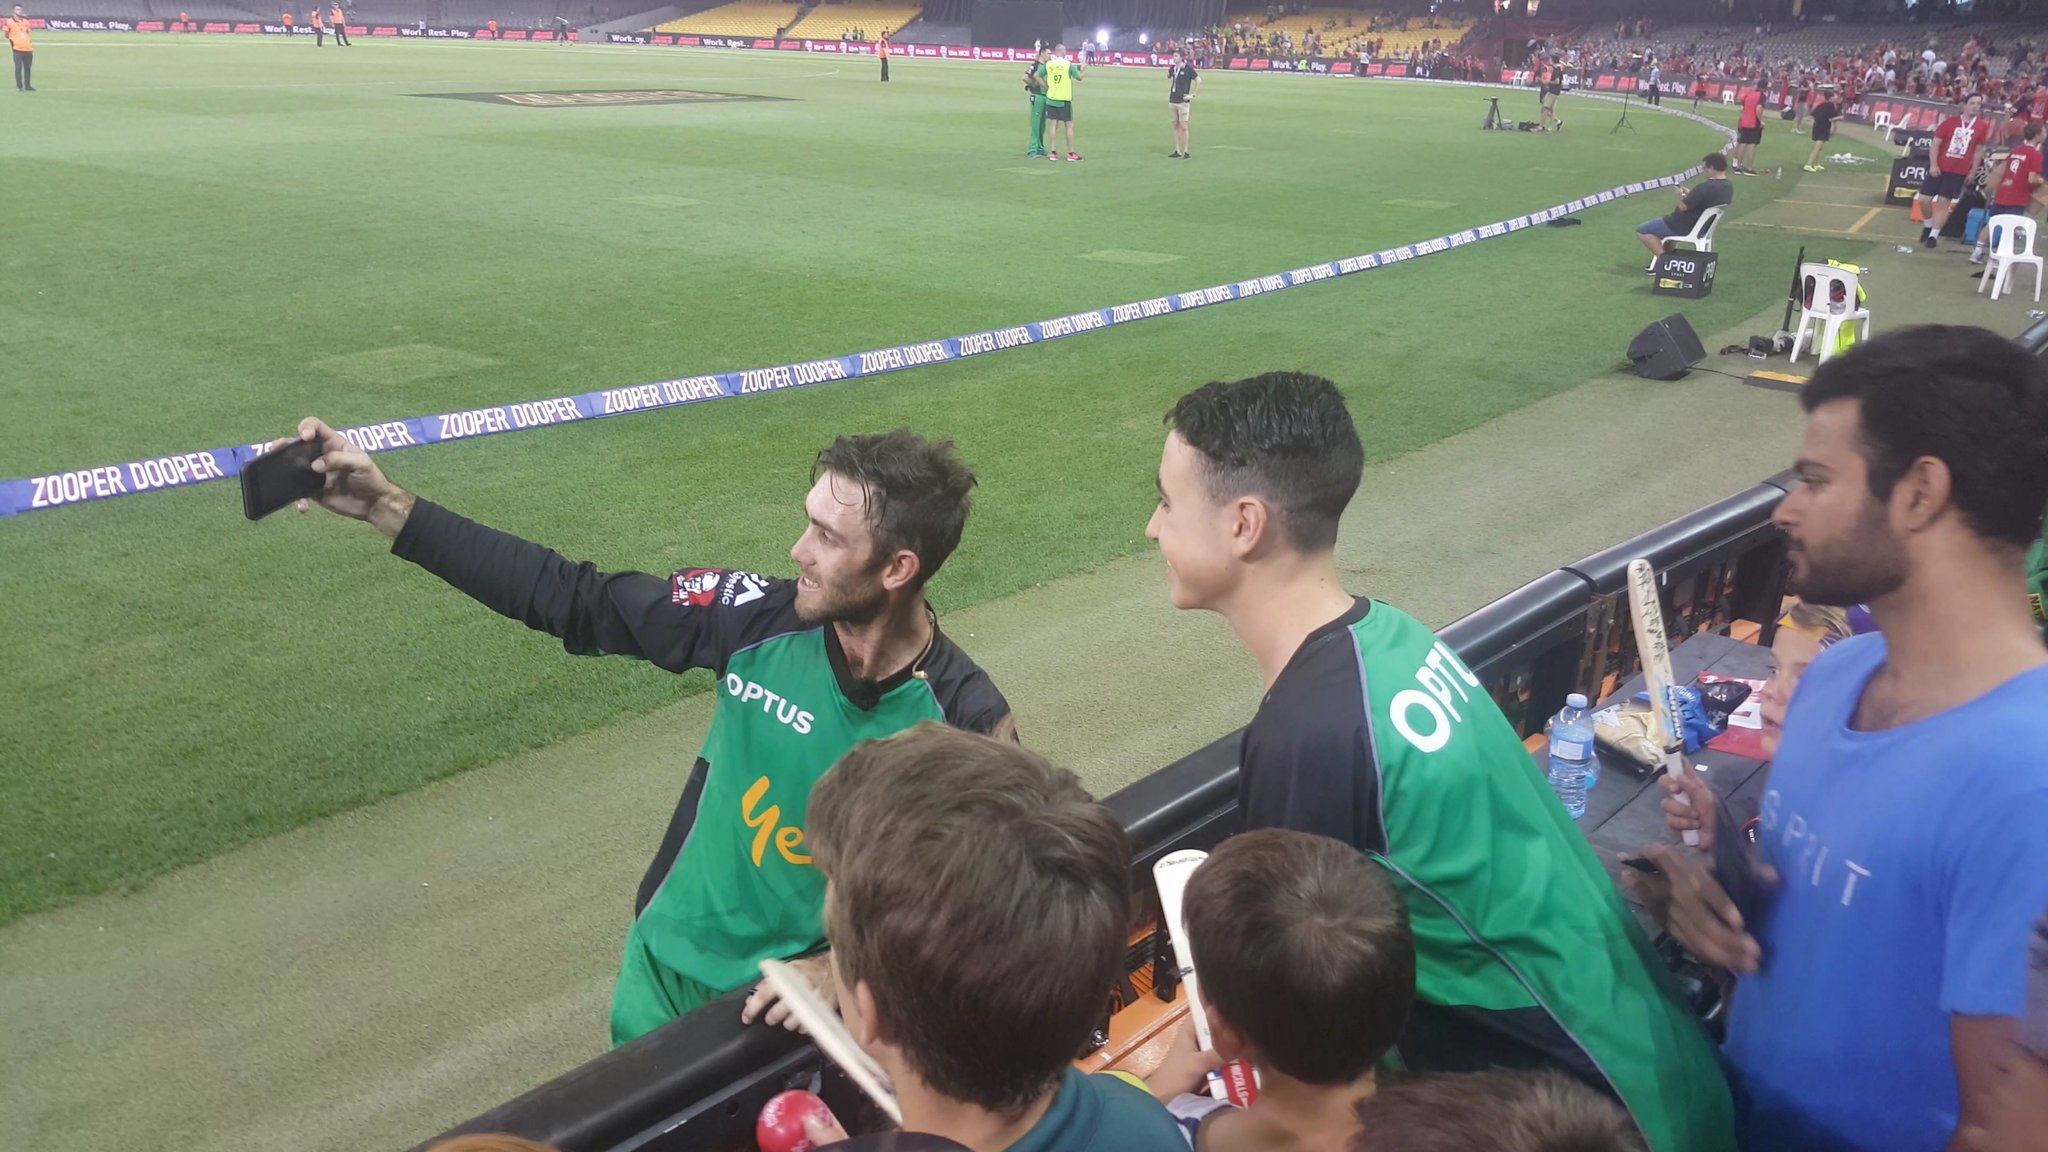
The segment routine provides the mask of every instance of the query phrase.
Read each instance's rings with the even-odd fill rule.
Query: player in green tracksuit
[[[1027,157],[1041,157],[1045,155],[1044,143],[1047,83],[1046,70],[1049,54],[1046,49],[1040,48],[1037,53],[1036,61],[1027,67],[1024,77],[1024,86],[1030,101],[1030,134]]]
[[[1626,1108],[1653,1152],[1733,1152],[1733,1107],[1715,1052],[1596,857],[1481,681],[1427,627],[1389,604],[1348,594],[1334,559],[1338,522],[1362,476],[1363,451],[1342,396],[1329,381],[1296,372],[1198,388],[1175,406],[1158,476],[1161,498],[1146,533],[1160,544],[1174,605],[1222,613],[1260,665],[1266,693],[1240,744],[1238,788],[1242,828],[1280,827],[1330,836],[1357,847],[1389,872],[1409,907],[1416,961],[1416,999],[1396,1052],[1405,1067],[1423,1073],[1503,1067],[1555,1069],[1614,1097]]]
[[[1009,707],[984,672],[940,630],[922,589],[960,539],[974,478],[945,442],[931,443],[907,431],[839,439],[817,457],[815,482],[804,503],[810,525],[791,551],[802,578],[788,581],[736,570],[688,569],[664,577],[635,572],[605,573],[416,498],[384,477],[369,457],[319,421],[307,420],[300,435],[325,442],[328,486],[318,501],[342,515],[368,520],[393,539],[392,550],[500,613],[559,638],[570,653],[630,655],[674,672],[709,668],[716,678],[712,722],[662,843],[642,882],[611,1005],[612,1041],[624,1044],[717,996],[756,982],[760,959],[797,957],[823,946],[823,880],[811,863],[804,832],[810,787],[854,744],[933,721],[1014,739]]]

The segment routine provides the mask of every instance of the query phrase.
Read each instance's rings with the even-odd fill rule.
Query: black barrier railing
[[[1522,734],[1534,733],[1572,690],[1600,697],[1636,669],[1624,589],[1627,561],[1646,556],[1659,571],[1673,636],[1728,630],[1740,619],[1759,623],[1766,643],[1786,586],[1784,542],[1771,523],[1772,513],[1792,482],[1786,473],[1525,585],[1441,629],[1441,636],[1476,673]],[[787,1087],[817,1085],[837,1114],[856,1121],[873,1116],[851,1086],[806,1043],[784,1030],[740,1025],[738,993],[721,999],[423,1144],[463,1132],[509,1132],[556,1144],[567,1152],[726,1152],[751,1148],[755,1117],[770,1096]],[[1136,890],[1151,894],[1151,863],[1172,850],[1210,848],[1237,829],[1238,733],[1234,732],[1111,795],[1104,802],[1131,833]],[[1133,970],[1153,959],[1152,939],[1142,936],[1131,951]]]

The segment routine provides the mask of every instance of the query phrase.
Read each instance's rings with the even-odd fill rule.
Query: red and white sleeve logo
[[[676,604],[694,607],[705,607],[714,603],[719,585],[726,574],[722,569],[694,569],[673,574],[673,599]]]

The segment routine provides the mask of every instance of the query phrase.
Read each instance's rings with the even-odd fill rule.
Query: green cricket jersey
[[[1733,1148],[1732,1105],[1712,1045],[1677,997],[1663,966],[1539,769],[1477,677],[1426,626],[1387,604],[1361,599],[1348,614],[1311,634],[1273,684],[1243,739],[1239,798],[1246,828],[1284,827],[1333,836],[1369,854],[1395,878],[1411,913],[1417,964],[1417,1002],[1398,1050],[1403,1065],[1418,1071],[1463,1071],[1495,1066],[1552,1066],[1610,1093],[1625,1105],[1655,1152],[1720,1152]]]
[[[804,833],[810,787],[856,742],[898,733],[926,719],[988,733],[1009,715],[1009,707],[985,673],[935,626],[927,653],[885,681],[862,681],[850,675],[834,629],[796,616],[794,582],[738,571],[693,568],[665,578],[638,572],[606,573],[419,500],[392,548],[500,613],[558,637],[570,653],[631,655],[675,672],[705,667],[717,676],[713,720],[660,850],[642,883],[635,932],[659,966],[721,993],[756,980],[760,959],[798,955],[822,943],[823,879],[813,866]]]

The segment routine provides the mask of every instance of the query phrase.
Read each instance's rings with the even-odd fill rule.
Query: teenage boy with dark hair
[[[1342,396],[1329,380],[1296,372],[1197,388],[1174,405],[1158,476],[1160,501],[1146,530],[1166,559],[1173,604],[1216,611],[1228,620],[1261,669],[1266,696],[1242,739],[1238,801],[1246,829],[1281,827],[1327,835],[1355,846],[1389,871],[1410,908],[1416,952],[1416,999],[1398,1051],[1405,1066],[1420,1071],[1464,1071],[1495,1067],[1555,1067],[1621,1099],[1658,1152],[1730,1148],[1731,1106],[1713,1051],[1604,871],[1481,682],[1421,623],[1392,606],[1346,592],[1334,555],[1340,517],[1360,483],[1364,453]]]
[[[1119,822],[1084,792],[1076,777],[1013,743],[927,724],[886,740],[862,742],[845,755],[813,790],[809,830],[816,867],[826,878],[825,919],[837,1001],[850,1035],[883,1066],[898,1096],[905,1130],[947,1137],[976,1152],[1186,1152],[1173,1118],[1143,1088],[1117,1075],[1082,1075],[1071,1063],[1098,1022],[1119,976],[1134,916],[1129,843]]]
[[[1353,847],[1328,837],[1264,828],[1227,839],[1190,877],[1185,896],[1186,931],[1214,1042],[1213,1059],[1192,1051],[1191,1027],[1184,1027],[1174,1050],[1150,1083],[1161,1096],[1198,1090],[1201,1074],[1218,1061],[1241,1060],[1258,1067],[1262,1083],[1255,1103],[1239,1111],[1203,1096],[1174,1096],[1173,1109],[1194,1132],[1195,1152],[1303,1152],[1343,1148],[1358,1133],[1357,1104],[1374,1091],[1375,1065],[1395,1046],[1408,1019],[1415,990],[1415,958],[1407,908],[1387,876]]]
[[[1645,850],[1663,875],[1629,872],[1631,886],[1698,958],[1742,973],[1729,1008],[1726,1055],[1748,1152],[1842,1148],[1937,1152],[1982,1118],[2025,998],[2024,942],[2048,892],[2048,654],[2023,598],[2023,559],[2048,507],[2048,366],[2004,336],[1979,328],[1931,326],[1892,331],[1826,362],[1800,392],[1806,420],[1795,486],[1777,507],[1795,593],[1821,604],[1866,604],[1880,631],[1833,644],[1808,667],[1793,698],[1760,807],[1758,845],[1773,888],[1767,907],[1736,908],[1701,854],[1661,844]],[[1713,827],[1711,791],[1677,782],[1700,810],[1703,836]]]

